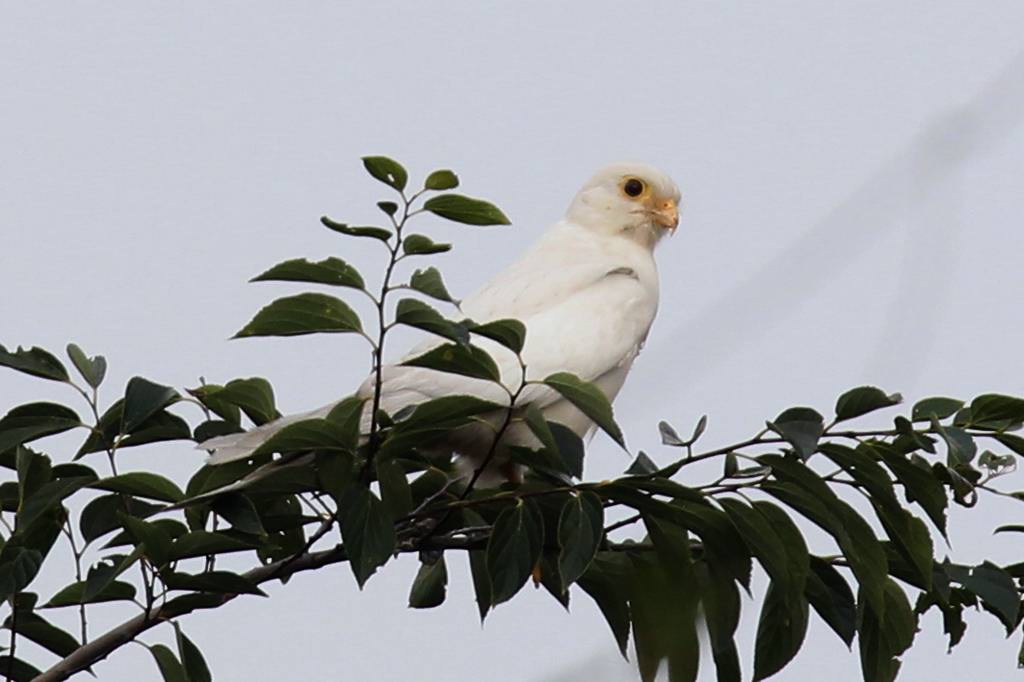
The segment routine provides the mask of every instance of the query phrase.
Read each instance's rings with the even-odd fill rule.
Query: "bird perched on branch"
[[[479,324],[501,319],[518,319],[527,329],[520,357],[502,345],[474,333],[472,342],[489,353],[500,370],[501,383],[399,363],[381,368],[380,408],[392,416],[407,407],[445,396],[470,395],[507,407],[515,395],[514,409],[519,410],[533,404],[547,420],[565,425],[582,438],[595,427],[589,418],[550,386],[522,381],[539,380],[559,372],[568,372],[594,384],[611,401],[619,391],[654,322],[660,288],[653,252],[664,235],[677,229],[679,190],[671,178],[656,168],[641,163],[619,163],[600,169],[576,194],[564,215],[520,258],[460,303],[461,314]],[[486,416],[485,421],[454,430],[441,445],[456,454],[462,471],[473,473],[486,463],[479,485],[519,479],[522,473],[511,463],[506,450],[509,445],[536,445],[535,437],[521,420],[508,424],[495,447],[496,426],[503,422],[507,409]],[[212,452],[208,464],[220,464],[246,458],[283,427],[301,420],[326,416],[333,404],[311,412],[285,417],[243,433],[212,438],[199,446]],[[367,401],[362,417],[363,434],[369,433],[376,378],[374,373],[355,393]],[[419,356],[443,342],[434,336],[413,349],[403,360]]]

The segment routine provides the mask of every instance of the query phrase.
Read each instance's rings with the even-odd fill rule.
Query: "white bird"
[[[460,313],[478,323],[510,318],[520,320],[527,330],[522,355],[527,380],[541,380],[557,372],[569,372],[595,384],[611,402],[617,395],[650,330],[658,307],[659,285],[653,250],[664,235],[677,227],[679,190],[670,177],[657,169],[641,163],[618,163],[599,170],[577,193],[563,218],[555,224],[520,258],[460,304]],[[472,341],[491,355],[499,368],[504,388],[488,381],[420,367],[389,365],[382,370],[381,408],[391,415],[406,407],[444,396],[469,395],[507,406],[523,380],[522,368],[514,353],[491,340],[474,334]],[[495,432],[505,415],[491,415],[491,425],[477,423],[454,431],[443,445],[457,455],[461,471],[472,472],[491,454],[491,462],[478,483],[485,485],[520,479],[521,473],[502,446],[538,444],[522,420],[512,421],[497,447],[492,447]],[[213,438],[198,446],[213,452],[207,463],[218,464],[244,459],[281,428],[302,419],[324,417],[336,403],[307,413],[282,418],[246,432]],[[552,388],[532,383],[521,392],[514,407],[537,406],[547,420],[563,424],[582,438],[594,428],[593,422]],[[410,351],[402,361],[421,355],[444,341],[433,336]],[[355,393],[360,398],[373,398],[375,380],[372,374]],[[369,400],[362,416],[364,434],[371,428]]]

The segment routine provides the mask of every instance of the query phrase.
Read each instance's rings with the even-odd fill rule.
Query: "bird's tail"
[[[199,444],[196,448],[212,452],[206,465],[220,465],[248,458],[263,444],[283,428],[289,425],[300,421],[325,417],[339,402],[335,402],[308,412],[282,417],[245,432],[230,434],[209,439]]]

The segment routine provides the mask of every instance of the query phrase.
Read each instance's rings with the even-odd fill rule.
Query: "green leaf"
[[[816,451],[818,441],[823,433],[824,429],[824,421],[822,416],[816,411],[810,408],[802,407],[794,407],[784,411],[772,422],[768,422],[768,427],[792,445],[800,457],[805,460]]]
[[[126,388],[122,418],[122,433],[132,433],[158,411],[166,407],[180,398],[179,394],[172,388],[154,383],[141,377],[136,376],[129,380]]]
[[[5,601],[16,593],[21,591],[30,584],[37,574],[42,565],[44,557],[39,550],[14,545],[9,541],[0,554],[0,600]]]
[[[29,682],[35,679],[43,673],[30,664],[18,658],[6,654],[0,656],[0,669],[10,682]]]
[[[695,571],[700,592],[712,653],[716,666],[718,682],[741,682],[742,677],[738,653],[734,639],[740,616],[740,601],[739,590],[732,578],[715,571],[707,562],[702,561],[695,564]]]
[[[406,472],[400,463],[394,459],[389,459],[377,462],[377,473],[382,502],[390,518],[397,520],[413,510],[413,499]]]
[[[90,542],[120,527],[118,512],[124,509],[125,502],[120,494],[109,494],[96,497],[84,507],[79,518],[79,529],[86,542]],[[142,519],[162,510],[162,506],[150,504],[138,499],[132,499],[129,504],[132,515]]]
[[[31,641],[62,658],[68,656],[79,647],[79,642],[70,634],[52,624],[35,612],[26,612],[19,610],[16,626],[18,635]],[[12,618],[8,615],[3,624],[4,628],[10,629],[12,624]],[[0,675],[5,670],[0,666]]]
[[[125,399],[118,399],[101,417],[97,427],[91,433],[75,455],[76,459],[93,452],[112,449],[116,440],[119,449],[156,442],[191,438],[191,432],[188,425],[183,419],[164,410],[157,411],[134,429],[125,439],[118,436],[126,435],[122,425]]]
[[[184,494],[176,484],[160,475],[144,472],[132,472],[110,477],[92,483],[87,487],[174,503],[179,502],[184,498]]]
[[[884,607],[880,612],[867,602],[861,601],[859,618],[858,637],[862,670],[865,682],[894,682],[900,667],[899,656],[911,645],[917,629],[917,620],[903,591],[893,580],[887,579],[884,588]]]
[[[143,556],[147,557],[153,565],[160,567],[167,563],[168,557],[172,542],[171,537],[156,524],[145,521],[120,512],[119,517],[125,529],[135,541],[136,546],[141,548]]]
[[[66,431],[82,425],[80,418],[73,410],[58,404],[46,402],[37,402],[22,405],[11,409],[0,421],[0,452],[34,440]]]
[[[219,406],[225,405],[240,408],[253,423],[258,426],[273,420],[281,416],[275,405],[275,399],[272,386],[266,379],[259,377],[233,380],[223,387],[206,385],[193,390],[193,394],[212,410],[231,421],[232,415],[218,410]],[[233,421],[238,422],[237,417]]]
[[[492,606],[512,598],[526,582],[538,562],[543,544],[543,521],[539,510],[532,500],[518,499],[516,503],[503,509],[496,519],[486,549],[486,560],[487,572],[490,578]]]
[[[227,571],[206,571],[194,575],[176,572],[162,572],[161,577],[168,588],[175,590],[184,590],[233,595],[238,594],[250,594],[260,596],[267,596],[257,585],[241,575]]]
[[[627,655],[627,649],[631,623],[628,602],[628,589],[630,578],[624,557],[611,552],[599,553],[576,584],[594,600],[612,631],[620,652],[625,659]]]
[[[873,505],[886,533],[903,559],[913,571],[915,580],[910,581],[920,588],[927,591],[931,589],[933,570],[933,545],[931,536],[924,522],[901,507],[888,505],[872,500]]]
[[[89,358],[80,347],[72,343],[67,346],[66,351],[73,364],[90,387],[97,388],[102,384],[107,370],[107,364],[104,356],[97,356]]]
[[[621,446],[625,448],[625,441],[622,432],[614,420],[611,404],[605,395],[594,385],[568,372],[560,372],[548,376],[543,383],[557,391],[603,430]]]
[[[1024,457],[1024,437],[1006,433],[996,433],[991,436],[1000,443],[1011,450],[1018,455]]]
[[[407,182],[407,173],[403,166],[394,160],[384,156],[368,156],[362,158],[363,164],[368,173],[376,179],[385,184],[401,192],[405,189]]]
[[[442,604],[445,600],[448,576],[443,554],[432,563],[422,562],[411,588],[409,598],[409,607],[418,609],[433,608]]]
[[[470,326],[470,331],[495,341],[517,354],[521,353],[525,344],[526,330],[525,326],[517,320],[511,319],[500,319],[483,324]]]
[[[77,601],[89,603],[101,596],[106,594],[110,585],[142,556],[142,547],[136,547],[129,555],[116,554],[105,557],[89,569],[83,590]]]
[[[567,588],[583,575],[596,555],[604,536],[603,529],[603,508],[600,497],[590,491],[569,496],[563,506],[558,521],[558,542],[560,549],[558,560],[558,567],[563,587]]]
[[[462,375],[490,381],[500,382],[500,373],[494,361],[486,351],[475,346],[468,346],[457,344],[444,344],[430,350],[423,354],[402,363],[403,365],[428,368],[447,373]]]
[[[161,644],[157,644],[148,647],[159,669],[162,679],[166,682],[190,682],[184,668],[169,648]]]
[[[459,186],[459,181],[455,173],[450,170],[444,169],[440,169],[434,171],[428,175],[424,184],[424,189],[436,191],[443,191],[453,189]]]
[[[914,464],[905,456],[886,445],[877,443],[867,446],[878,455],[884,464],[889,468],[904,487],[908,501],[913,501],[920,505],[942,535],[946,538],[946,510],[948,501],[944,487],[930,468],[920,467]]]
[[[440,425],[446,428],[459,426],[470,421],[472,417],[502,409],[501,405],[472,396],[464,395],[453,395],[434,399],[415,405],[409,414],[398,422],[397,428],[403,430],[417,430],[423,428]]]
[[[228,493],[217,497],[211,503],[211,509],[231,524],[232,528],[241,532],[257,535],[266,535],[267,532],[263,525],[258,512],[251,499],[242,493]]]
[[[49,600],[42,608],[54,608],[79,605],[85,603],[97,603],[113,601],[131,601],[136,596],[136,588],[130,583],[114,580],[103,591],[88,600],[84,599],[86,585],[85,581],[76,582],[62,589]]]
[[[411,277],[409,286],[413,289],[433,298],[447,302],[454,302],[455,300],[448,291],[437,268],[433,267],[429,267],[425,269],[417,269]]]
[[[737,500],[731,499],[718,500],[752,553],[762,565],[770,577],[786,591],[790,591],[794,586],[794,580],[796,576],[792,576],[787,549],[776,531],[764,516],[751,507]]]
[[[306,282],[353,288],[361,290],[365,288],[365,283],[359,272],[355,268],[339,258],[329,257],[319,262],[311,262],[306,259],[293,259],[282,262],[250,280],[250,282],[271,281],[281,281]]]
[[[351,449],[344,432],[334,423],[326,419],[312,418],[288,424],[276,432],[253,452],[253,456],[257,457],[276,452],[282,453],[315,450],[347,450]]]
[[[350,236],[372,238],[386,243],[391,238],[392,234],[389,230],[380,227],[366,226],[352,226],[334,221],[325,215],[320,218],[322,224],[332,230]]]
[[[977,446],[972,436],[962,429],[955,426],[943,426],[936,421],[933,424],[933,428],[947,444],[947,465],[952,468],[959,464],[969,464],[977,454]]]
[[[261,309],[245,327],[235,334],[234,338],[240,338],[256,336],[287,336],[317,333],[335,333],[360,332],[362,328],[360,318],[346,303],[334,297],[317,293],[304,293],[294,296],[278,299]]]
[[[945,419],[956,413],[965,403],[961,400],[944,397],[931,397],[919,401],[913,406],[911,417],[913,421],[929,421],[932,419]]]
[[[818,557],[812,556],[810,562],[810,569],[805,589],[805,595],[810,604],[820,616],[848,647],[851,647],[856,630],[856,606],[853,594],[847,582],[829,563]]]
[[[255,548],[255,543],[241,539],[237,536],[224,533],[201,530],[194,530],[178,537],[169,548],[168,554],[170,561],[176,561],[188,558],[250,550]]]
[[[1024,421],[1024,399],[998,394],[985,394],[974,398],[970,405],[971,424],[978,426],[993,426],[1000,428],[1005,424],[1019,424]]]
[[[367,488],[361,485],[351,485],[338,503],[342,537],[351,568],[361,589],[368,578],[390,558],[396,543],[395,531],[391,520],[379,499]]]
[[[853,389],[845,393],[838,399],[835,409],[837,421],[852,419],[877,410],[899,404],[903,398],[898,394],[887,394],[879,388],[872,386],[865,386]]]
[[[47,482],[24,501],[17,515],[17,522],[20,528],[27,528],[38,518],[46,513],[83,487],[96,480],[94,475],[90,477],[81,476],[68,478],[62,478]]]
[[[802,595],[796,597],[773,580],[769,585],[761,612],[756,635],[754,669],[754,681],[763,680],[779,671],[789,663],[799,650],[804,641],[808,624],[808,604]]]
[[[443,194],[431,198],[424,203],[423,208],[445,219],[460,223],[479,226],[492,225],[507,225],[511,223],[502,211],[492,204],[486,201],[457,194]]]
[[[212,682],[212,675],[206,662],[200,650],[182,631],[175,622],[176,638],[179,657],[185,670],[188,682]]]
[[[436,243],[427,236],[420,234],[409,234],[402,240],[402,250],[405,255],[428,255],[446,252],[452,249],[451,244],[441,243]]]
[[[786,553],[789,576],[788,585],[794,594],[802,594],[809,570],[809,556],[806,543],[799,528],[787,513],[777,506],[768,501],[755,501],[750,504],[774,530],[781,541]]]
[[[36,347],[24,350],[20,345],[14,353],[10,352],[0,343],[0,366],[8,367],[27,374],[41,378],[63,382],[69,381],[70,377],[64,365],[53,355],[44,349]]]
[[[1006,571],[987,561],[980,565],[949,573],[951,577],[980,598],[989,606],[1006,627],[1009,636],[1018,624],[1018,617],[1020,609],[1020,598],[1012,578]]]
[[[465,326],[452,322],[428,304],[412,298],[404,298],[398,302],[396,310],[395,323],[411,326],[443,337],[461,344],[469,344],[469,332]]]

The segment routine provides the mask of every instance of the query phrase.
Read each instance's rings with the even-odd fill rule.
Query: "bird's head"
[[[576,195],[566,214],[567,219],[587,229],[610,235],[620,235],[651,247],[667,232],[674,232],[678,224],[678,208],[680,193],[674,181],[665,173],[649,165],[627,162],[606,166],[595,173]]]

